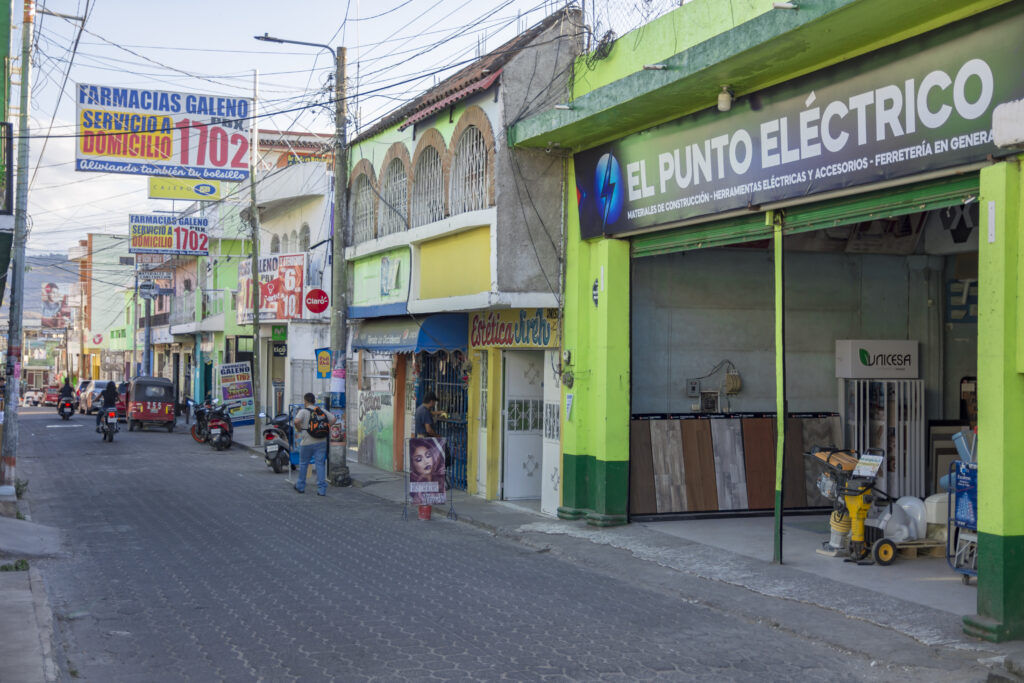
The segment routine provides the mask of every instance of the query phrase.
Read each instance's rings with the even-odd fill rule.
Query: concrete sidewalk
[[[1024,681],[1024,643],[993,644],[969,638],[962,631],[961,616],[972,603],[961,596],[951,609],[947,603],[937,607],[951,581],[955,590],[967,590],[952,571],[929,593],[920,586],[935,580],[932,575],[943,570],[945,560],[907,560],[904,567],[861,567],[814,555],[808,544],[818,536],[805,530],[809,518],[793,517],[788,520],[791,560],[780,567],[759,554],[714,541],[725,529],[701,528],[702,521],[640,523],[611,528],[590,527],[583,521],[566,521],[542,515],[527,504],[490,501],[455,490],[450,505],[433,507],[431,523],[448,523],[449,516],[494,535],[509,538],[540,551],[579,557],[581,552],[613,558],[624,551],[633,559],[662,566],[685,575],[741,587],[765,599],[751,602],[768,609],[772,601],[795,607],[772,617],[797,632],[805,630],[813,634],[813,626],[799,622],[807,607],[821,608],[881,628],[876,648],[884,647],[886,630],[930,647],[976,652],[978,659],[991,669],[995,680]],[[405,513],[417,524],[417,506],[407,503],[405,473],[386,472],[357,462],[354,449],[349,450],[348,464],[354,487],[395,504],[396,515]],[[712,521],[718,526],[771,525],[770,518]],[[251,426],[246,441],[235,442],[262,456],[262,450],[252,446]],[[344,495],[343,489],[331,488],[327,495]],[[754,610],[746,615],[753,619],[765,618]],[[784,624],[787,614],[793,615],[791,624]],[[294,481],[294,473],[287,474],[287,481]],[[837,640],[836,647],[848,646]]]
[[[47,600],[45,586],[37,569],[31,566],[31,559],[57,555],[62,548],[59,529],[9,517],[0,517],[0,565],[13,564],[19,560],[29,561],[29,571],[0,571],[0,681],[17,681],[21,683],[51,683],[57,680],[57,669],[52,648],[53,637],[52,613]],[[28,518],[27,507],[24,501],[19,501],[18,508]]]

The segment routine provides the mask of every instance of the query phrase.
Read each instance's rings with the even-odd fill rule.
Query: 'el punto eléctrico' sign
[[[1024,13],[1019,3],[1013,3],[804,77],[762,91],[739,96],[729,112],[706,110],[574,155],[581,234],[584,238],[620,234],[723,212],[757,208],[765,204],[975,163],[996,152],[991,130],[992,111],[998,104],[1024,97]]]

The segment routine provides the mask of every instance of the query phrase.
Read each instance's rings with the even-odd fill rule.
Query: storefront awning
[[[363,349],[381,352],[399,353],[428,352],[461,350],[466,352],[468,341],[468,316],[464,313],[447,313],[418,318],[409,317],[366,321],[362,325],[353,342],[353,349]]]

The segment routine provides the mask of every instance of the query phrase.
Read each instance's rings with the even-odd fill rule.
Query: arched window
[[[299,239],[297,231],[293,230],[291,234],[290,243],[292,250],[296,252],[305,251],[299,247]]]
[[[275,254],[280,253],[281,248],[281,244],[280,239],[278,235],[273,235],[271,239],[270,248],[270,253]]]
[[[304,252],[308,251],[310,247],[310,228],[308,224],[304,222],[299,233],[299,251]]]
[[[450,213],[453,215],[486,208],[488,204],[489,174],[486,144],[482,133],[476,126],[469,126],[464,131],[457,144],[452,165],[450,200]]]
[[[281,236],[280,244],[281,252],[284,253],[289,253],[289,239],[287,233],[286,233]]]
[[[405,230],[407,226],[408,195],[407,176],[405,166],[400,158],[395,158],[389,164],[385,171],[381,186],[381,196],[379,213],[380,219],[378,233],[379,237]]]
[[[434,146],[426,146],[417,162],[414,174],[412,194],[411,227],[415,227],[438,221],[444,217],[443,196],[443,179],[441,158]]]
[[[369,179],[365,174],[361,174],[354,183],[352,194],[352,213],[353,237],[356,244],[370,240],[374,238],[374,219],[373,212],[374,202],[372,189]]]

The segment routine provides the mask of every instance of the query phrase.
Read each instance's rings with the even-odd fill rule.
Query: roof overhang
[[[736,98],[901,41],[1009,2],[1002,0],[817,0],[799,3],[799,10],[772,10],[661,61],[668,68],[656,71],[640,70],[573,100],[569,110],[549,110],[526,119],[508,129],[509,144],[516,147],[586,149],[716,105],[721,86],[728,85]]]
[[[468,343],[468,315],[464,313],[445,313],[432,315],[418,319],[410,317],[369,320],[361,325],[352,343],[352,349],[362,349],[385,353],[404,353],[448,351],[466,351]]]

